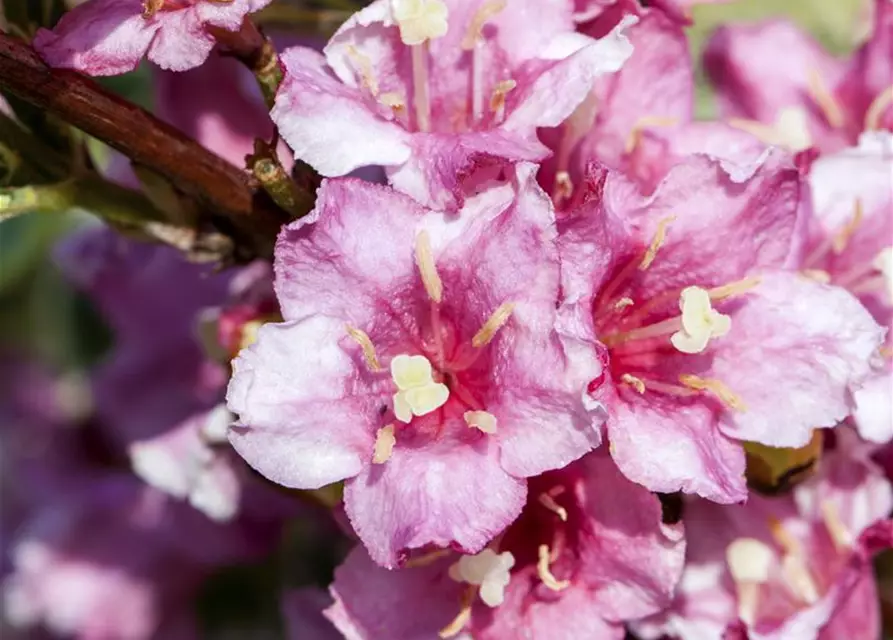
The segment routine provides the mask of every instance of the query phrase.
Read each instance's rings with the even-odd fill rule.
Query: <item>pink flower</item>
[[[507,5],[499,0],[377,0],[347,21],[332,38],[322,54],[303,48],[291,48],[282,55],[287,74],[271,115],[296,155],[326,176],[342,176],[361,166],[384,165],[394,186],[429,207],[461,207],[465,179],[479,163],[497,160],[542,160],[549,152],[536,137],[536,128],[557,126],[584,100],[597,76],[619,69],[632,50],[621,32],[627,22],[598,42],[574,32],[571,0],[524,0]]]
[[[115,75],[133,70],[144,56],[164,69],[183,71],[204,64],[215,44],[212,28],[234,31],[239,29],[245,16],[266,6],[270,0],[87,0],[65,14],[52,31],[41,28],[34,37],[33,46],[50,66],[71,68],[93,76]]]
[[[849,387],[870,375],[870,358],[883,340],[883,331],[855,299],[843,289],[820,284],[787,270],[798,242],[800,175],[783,154],[768,151],[756,164],[745,168],[701,155],[690,156],[671,169],[650,197],[642,195],[633,182],[613,172],[593,172],[583,206],[563,219],[560,241],[566,304],[575,304],[581,317],[592,318],[598,338],[606,346],[606,373],[595,393],[608,409],[607,431],[614,459],[626,476],[654,491],[695,493],[721,503],[745,500],[743,439],[781,448],[806,445],[814,428],[834,426],[852,411]]]
[[[389,572],[374,565],[362,550],[356,550],[337,571],[331,590],[337,601],[326,613],[339,629],[351,640],[402,639],[462,637],[462,631],[479,640],[493,640],[517,637],[521,628],[531,640],[558,638],[624,638],[623,622],[660,611],[669,604],[682,570],[685,544],[681,525],[664,525],[661,521],[661,504],[657,497],[622,476],[607,454],[594,453],[560,471],[547,473],[530,481],[531,495],[519,519],[491,547],[472,557],[442,552],[410,559],[410,568]]]
[[[637,634],[648,640],[667,634],[684,638],[719,640],[727,628],[741,624],[751,640],[831,640],[844,637],[859,640],[872,640],[881,637],[877,592],[871,564],[871,555],[893,544],[893,522],[887,518],[893,505],[892,489],[879,470],[846,443],[854,436],[840,432],[838,449],[824,457],[821,475],[796,489],[794,495],[774,499],[753,495],[746,506],[721,506],[697,499],[685,505],[685,523],[689,544],[685,570],[675,603],[668,611],[635,626]]]
[[[597,162],[637,180],[645,193],[651,193],[673,165],[692,153],[703,153],[744,165],[752,165],[767,146],[751,134],[718,122],[692,122],[694,98],[694,70],[690,58],[688,41],[682,26],[657,9],[645,9],[618,5],[581,27],[586,34],[597,37],[613,28],[624,15],[633,13],[639,20],[626,31],[634,49],[632,55],[616,73],[598,79],[592,92],[563,125],[544,136],[556,153],[544,163],[539,179],[560,209],[571,209],[582,192],[576,188],[584,183],[589,164]]]
[[[509,184],[494,184],[469,201],[458,215],[429,211],[393,190],[350,179],[324,181],[313,214],[283,230],[276,247],[276,291],[286,323],[263,325],[256,342],[237,357],[227,396],[229,408],[241,418],[229,435],[234,448],[259,472],[283,486],[309,489],[344,480],[346,514],[375,561],[389,567],[398,564],[407,550],[431,544],[477,552],[519,514],[526,496],[526,477],[566,465],[600,443],[601,407],[587,399],[586,383],[601,372],[593,340],[557,312],[559,269],[552,208],[532,177],[532,166],[521,166]]]
[[[738,126],[750,130],[771,142],[799,150],[813,145],[828,152],[855,144],[861,131],[893,128],[893,7],[888,0],[874,0],[874,29],[870,39],[846,62],[834,58],[809,36],[790,23],[779,21],[746,26],[722,27],[712,36],[705,54],[705,68],[717,89],[722,112]]]
[[[888,329],[887,344],[876,357],[874,376],[854,392],[855,406],[854,417],[862,437],[878,443],[888,442],[893,436],[893,380],[891,376],[890,330],[893,326],[893,180],[890,173],[893,160],[893,136],[887,132],[863,133],[858,147],[850,148],[820,158],[813,164],[809,175],[815,216],[811,225],[810,242],[800,268],[811,277],[847,288],[870,311],[877,322]]]

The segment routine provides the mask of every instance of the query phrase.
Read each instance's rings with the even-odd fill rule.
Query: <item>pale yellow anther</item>
[[[841,518],[838,510],[836,504],[828,500],[821,501],[820,508],[823,520],[827,530],[836,548],[840,552],[844,552],[848,550],[853,546],[854,538]]]
[[[346,329],[352,339],[361,347],[367,367],[374,372],[380,371],[382,367],[378,359],[375,348],[370,338],[364,331],[348,326]]]
[[[410,422],[413,416],[423,416],[444,405],[449,397],[449,390],[446,385],[434,381],[430,362],[425,357],[420,355],[410,356],[406,354],[400,354],[391,360],[391,372],[392,378],[399,391],[393,396],[394,412],[397,419],[403,422]]]
[[[468,51],[472,50],[481,36],[484,25],[492,18],[502,11],[506,6],[506,0],[488,0],[482,4],[473,17],[469,25],[461,44],[462,49]]]
[[[749,292],[761,284],[761,278],[758,276],[752,276],[731,283],[710,289],[708,293],[712,301],[718,301]]]
[[[841,254],[846,248],[852,236],[861,224],[864,216],[863,208],[861,199],[856,198],[854,202],[854,207],[853,214],[847,222],[837,231],[832,239],[832,249],[835,254]]]
[[[574,185],[569,173],[566,171],[558,171],[555,176],[554,195],[554,199],[560,201],[566,200],[572,196],[574,188]]]
[[[712,306],[709,292],[703,288],[692,286],[686,288],[681,292],[680,301],[680,308],[682,312],[682,329],[672,334],[670,339],[672,344],[678,351],[688,354],[702,353],[711,339],[722,337],[731,330],[731,318],[714,310]]]
[[[516,88],[517,84],[515,80],[509,79],[498,82],[494,87],[491,96],[489,106],[492,113],[504,113],[506,98],[510,92]]]
[[[640,394],[644,394],[646,390],[646,386],[644,382],[639,378],[633,375],[628,373],[624,373],[621,377],[621,381],[631,386]]]
[[[886,110],[893,104],[893,86],[892,86],[881,91],[878,95],[872,102],[866,112],[864,122],[864,131],[873,131],[881,129],[881,118]]]
[[[406,108],[406,99],[401,95],[394,92],[388,92],[380,95],[379,102],[388,107],[393,111],[396,116],[404,112]]]
[[[879,347],[878,352],[881,357],[891,359],[889,358],[893,358],[893,347],[886,345]]]
[[[426,291],[431,300],[437,303],[442,302],[443,286],[440,277],[437,271],[430,240],[430,237],[426,231],[420,231],[416,238],[415,255],[416,263],[420,273]]]
[[[148,19],[154,16],[158,11],[164,7],[165,0],[143,0],[142,5],[143,9],[142,12],[142,16],[144,19]]]
[[[744,412],[748,409],[742,399],[722,382],[715,379],[703,378],[690,374],[681,374],[679,377],[680,382],[687,387],[699,391],[708,391],[718,398],[722,402],[730,408],[740,412]]]
[[[488,606],[495,607],[503,603],[504,597],[504,591],[510,580],[510,571],[515,562],[513,554],[509,552],[498,553],[488,548],[477,554],[464,556],[450,567],[449,574],[453,580],[479,586],[480,599]]]
[[[569,587],[571,583],[569,580],[559,580],[551,573],[550,564],[551,559],[549,546],[545,544],[541,544],[538,548],[538,557],[537,570],[538,576],[545,586],[551,590],[556,591],[561,591]]]
[[[546,508],[557,515],[564,523],[568,520],[568,514],[567,510],[556,502],[553,496],[547,493],[541,493],[538,498],[539,502]]]
[[[629,297],[623,297],[615,302],[613,306],[615,310],[621,310],[634,304],[634,301]]]
[[[726,560],[729,572],[736,586],[738,598],[738,615],[746,624],[754,625],[759,604],[760,586],[769,580],[771,569],[776,560],[774,552],[771,547],[759,540],[752,538],[737,538],[726,548]]]
[[[625,142],[625,149],[626,153],[630,153],[639,145],[644,129],[651,127],[672,127],[678,125],[678,119],[670,117],[650,115],[646,115],[638,119],[630,131]]]
[[[819,283],[826,284],[831,283],[831,275],[826,271],[819,269],[805,269],[800,272],[802,276]]]
[[[639,270],[645,270],[649,268],[654,261],[660,248],[666,239],[666,232],[669,225],[676,220],[675,216],[669,216],[662,219],[658,222],[658,226],[654,236],[639,266]]]
[[[490,343],[500,329],[506,324],[510,317],[514,308],[514,303],[507,302],[500,305],[491,315],[486,321],[478,332],[472,337],[472,347],[479,348],[485,346]]]
[[[887,247],[879,252],[871,264],[881,273],[884,281],[886,293],[889,301],[893,301],[893,247]]]
[[[807,568],[803,553],[803,548],[799,541],[785,527],[781,520],[771,515],[768,521],[770,533],[777,543],[784,551],[781,565],[783,574],[788,585],[797,597],[807,604],[813,604],[818,600],[819,594],[815,584]]]
[[[463,415],[464,420],[469,427],[476,428],[485,433],[490,434],[496,433],[497,429],[497,420],[495,416],[485,411],[466,411]]]
[[[845,122],[844,113],[839,103],[824,81],[819,71],[815,69],[811,69],[808,75],[808,91],[814,102],[819,107],[828,123],[834,128],[839,128],[843,126]]]
[[[347,55],[356,65],[356,69],[364,87],[374,96],[377,96],[379,92],[379,85],[373,71],[373,67],[371,59],[352,45],[347,46]]]
[[[398,25],[402,42],[409,46],[422,44],[428,40],[444,36],[448,29],[448,7],[442,0],[392,0],[393,15]]]
[[[372,461],[376,464],[382,464],[389,460],[392,454],[396,441],[394,434],[394,425],[390,424],[379,429],[376,436]]]

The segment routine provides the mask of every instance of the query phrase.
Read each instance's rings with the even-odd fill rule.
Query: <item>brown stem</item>
[[[35,105],[44,108],[66,122],[105,142],[135,162],[150,168],[168,180],[179,190],[196,201],[211,213],[212,219],[222,231],[231,233],[248,254],[269,255],[278,229],[287,216],[261,191],[252,187],[249,176],[180,132],[139,107],[112,94],[89,79],[71,71],[49,68],[29,45],[0,31],[0,87]]]
[[[268,108],[272,109],[277,91],[283,77],[283,73],[275,46],[270,39],[261,33],[250,17],[246,17],[238,31],[233,32],[218,28],[210,29],[217,41],[226,48],[227,52],[244,64],[254,75],[259,85]]]

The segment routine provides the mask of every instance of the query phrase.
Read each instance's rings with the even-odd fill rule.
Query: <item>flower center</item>
[[[354,47],[348,47],[347,54],[352,61],[358,81],[376,101],[390,109],[394,119],[410,131],[427,132],[432,130],[432,101],[430,91],[429,65],[431,60],[430,42],[445,35],[449,27],[449,13],[447,5],[441,0],[391,0],[393,17],[402,43],[410,49],[412,77],[412,99],[397,92],[380,92],[380,84],[374,73],[372,61]],[[462,98],[461,108],[453,114],[439,114],[452,130],[461,131],[487,128],[501,124],[505,118],[507,96],[517,85],[510,77],[494,83],[490,88],[489,101],[487,93],[484,26],[506,7],[507,0],[488,0],[483,3],[472,17],[460,45],[463,53],[468,59],[468,91]],[[441,97],[438,102],[446,104],[455,96]]]
[[[636,274],[649,269],[657,258],[673,218],[669,216],[659,223],[653,239],[642,255],[629,261],[602,289],[595,303],[594,320],[600,340],[609,350],[613,376],[630,390],[641,395],[649,391],[678,396],[691,396],[704,392],[710,393],[730,408],[745,411],[744,402],[720,380],[702,378],[689,374],[682,374],[672,381],[661,380],[659,364],[670,351],[690,355],[706,352],[711,341],[725,337],[731,329],[732,319],[714,308],[713,304],[747,292],[759,284],[759,278],[748,278],[719,287],[709,289],[693,286],[669,290],[640,305],[625,293]],[[661,309],[672,303],[673,299],[678,299],[679,314],[660,313]]]
[[[374,463],[381,464],[388,460],[399,443],[400,423],[409,426],[415,418],[426,416],[442,408],[453,398],[448,414],[453,417],[456,409],[463,410],[462,416],[469,429],[476,429],[482,434],[496,434],[498,427],[498,417],[488,412],[468,382],[469,371],[503,327],[510,321],[514,306],[510,301],[498,306],[469,341],[453,346],[457,342],[450,333],[450,323],[443,318],[444,286],[436,265],[429,235],[425,230],[417,234],[414,250],[415,261],[428,303],[428,330],[421,337],[421,354],[397,353],[390,359],[389,372],[395,391],[392,397],[392,411],[397,423],[389,423],[377,431],[372,456]],[[347,325],[346,332],[359,347],[367,368],[375,375],[383,372],[381,360],[371,337],[360,329]],[[439,428],[434,437],[440,437]]]
[[[763,595],[764,586],[777,579],[796,601],[808,606],[815,604],[821,597],[820,585],[816,581],[817,572],[810,570],[810,558],[806,553],[801,542],[777,519],[770,517],[769,528],[772,537],[781,552],[759,539],[746,537],[736,539],[726,548],[726,559],[729,572],[736,587],[738,602],[738,612],[741,619],[751,627],[755,624]],[[823,527],[841,556],[849,552],[853,543],[853,537],[839,516],[835,504],[826,500],[820,506]],[[830,562],[831,558],[821,559]]]
[[[867,256],[851,265],[844,272],[831,269],[837,257],[845,252],[853,236],[862,224],[864,218],[862,202],[857,197],[854,201],[852,217],[835,232],[829,235],[804,259],[801,270],[804,275],[820,282],[833,284],[847,289],[856,296],[875,294],[881,294],[889,304],[893,304],[893,247],[886,247],[873,256]]]

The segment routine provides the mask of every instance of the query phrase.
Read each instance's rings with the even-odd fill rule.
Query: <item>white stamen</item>
[[[694,286],[683,289],[680,298],[680,308],[682,312],[682,329],[671,336],[671,342],[678,351],[689,354],[702,353],[711,339],[721,337],[727,334],[731,328],[731,318],[714,310],[711,304],[709,292],[699,287]]]
[[[782,560],[782,571],[785,577],[786,582],[793,592],[797,596],[804,602],[809,605],[815,604],[819,600],[820,596],[818,589],[807,568],[804,558],[798,554],[786,554]]]
[[[440,0],[392,0],[393,15],[398,25],[402,42],[409,46],[420,45],[428,40],[444,36],[448,29],[448,9],[446,4]]]
[[[510,583],[510,569],[514,566],[515,560],[513,554],[509,552],[505,552],[498,554],[491,549],[486,549],[475,555],[465,555],[450,567],[449,574],[453,580],[479,586],[480,599],[490,607],[495,607],[503,603],[505,587]]]
[[[517,85],[516,81],[509,79],[498,82],[495,86],[491,96],[489,108],[494,115],[493,120],[495,124],[501,124],[504,119],[505,115],[506,100],[507,96]]]
[[[482,37],[482,30],[487,21],[488,21],[499,13],[506,7],[507,0],[488,0],[482,4],[473,17],[469,25],[461,44],[462,49],[468,51],[473,50]]]
[[[415,252],[416,263],[420,273],[425,289],[432,301],[440,303],[442,299],[443,287],[440,277],[437,271],[429,236],[427,231],[422,231],[417,234]]]
[[[485,411],[466,411],[463,415],[465,421],[469,427],[476,428],[485,433],[490,434],[496,433],[497,429],[497,420],[495,416]]]
[[[514,308],[514,303],[507,302],[502,304],[494,311],[481,328],[472,338],[472,347],[479,348],[490,343],[497,333],[506,323],[510,317]]]
[[[553,496],[547,493],[539,494],[538,500],[543,506],[557,515],[562,522],[567,522],[568,518],[568,514],[567,510],[556,502]]]
[[[376,436],[376,440],[374,446],[373,463],[378,464],[384,464],[391,456],[396,442],[394,434],[394,425],[390,424],[379,429]]]
[[[666,231],[668,227],[677,218],[674,216],[669,216],[662,219],[658,222],[658,226],[654,236],[639,266],[639,270],[647,270],[651,265],[656,257],[658,251],[666,239]]]
[[[427,45],[423,43],[411,47],[411,55],[413,78],[414,104],[416,116],[416,126],[419,132],[426,132],[430,131],[431,106],[428,79],[427,55],[428,51]]]
[[[719,380],[708,378],[700,378],[699,376],[688,374],[681,374],[679,377],[680,382],[687,387],[699,391],[709,391],[725,404],[736,411],[745,412],[747,408],[742,399],[722,382]]]
[[[540,579],[546,587],[553,591],[562,591],[570,586],[570,580],[557,580],[550,570],[550,551],[549,546],[545,544],[541,544],[538,548],[538,558],[537,571]]]
[[[854,540],[852,535],[841,518],[838,511],[835,503],[826,500],[821,502],[820,507],[821,513],[827,530],[835,545],[835,547],[840,553],[848,550],[854,545]]]
[[[808,76],[808,87],[809,93],[816,105],[820,108],[828,123],[834,128],[841,128],[845,122],[844,113],[834,94],[828,88],[818,70],[812,69]]]
[[[367,366],[371,371],[376,372],[381,370],[380,360],[379,362],[373,343],[367,334],[361,330],[348,326],[346,329],[352,339],[361,347]]]

